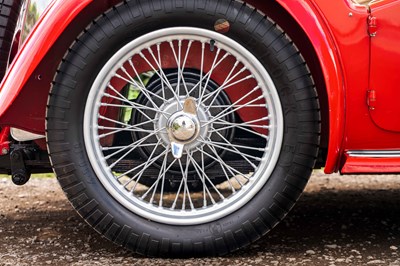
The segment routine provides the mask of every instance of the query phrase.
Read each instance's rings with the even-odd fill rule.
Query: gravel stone
[[[378,264],[385,264],[386,262],[382,260],[373,260],[366,263],[369,265]]]
[[[325,245],[327,248],[334,249],[338,248],[338,245],[336,244],[331,244],[329,245]]]
[[[67,201],[55,178],[33,178],[23,187],[14,186],[9,178],[0,178],[0,265],[20,266],[41,265],[70,265],[75,266],[98,265],[137,265],[141,266],[152,265],[265,265],[363,265],[379,265],[400,266],[399,246],[400,222],[400,177],[395,175],[374,176],[370,175],[358,176],[325,175],[320,171],[315,171],[302,197],[283,222],[256,243],[235,253],[223,257],[178,259],[148,258],[126,251],[100,236],[83,221]]]
[[[314,255],[317,253],[313,250],[307,250],[306,253],[308,255]]]

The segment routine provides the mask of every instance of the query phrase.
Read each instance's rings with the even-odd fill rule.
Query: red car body
[[[400,20],[398,16],[400,9],[400,0],[377,1],[367,6],[344,0],[335,1],[317,0],[292,1],[282,0],[248,0],[247,2],[260,10],[279,24],[296,43],[310,68],[318,90],[322,114],[322,147],[326,152],[322,159],[326,174],[339,171],[344,174],[357,173],[379,173],[400,172],[400,108],[398,102],[400,94],[398,87],[400,80],[399,71],[400,49],[398,45]],[[0,125],[4,127],[3,136],[8,135],[8,127],[14,127],[44,135],[45,127],[45,112],[47,97],[52,80],[61,61],[68,48],[79,33],[96,17],[120,1],[68,0],[70,1],[53,1],[42,16],[37,25],[17,54],[1,85],[0,102]],[[7,147],[7,138],[3,137],[2,147]]]

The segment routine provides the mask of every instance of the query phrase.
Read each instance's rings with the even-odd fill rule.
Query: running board
[[[381,151],[373,150],[358,150],[356,151],[348,151],[345,156],[345,161],[341,171],[342,174],[379,174],[400,173],[400,150]]]

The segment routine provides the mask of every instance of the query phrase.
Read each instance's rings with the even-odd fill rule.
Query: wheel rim
[[[234,40],[218,33],[198,28],[180,27],[160,30],[142,36],[125,45],[108,61],[97,76],[89,93],[84,112],[84,138],[86,151],[93,169],[101,183],[115,200],[134,213],[150,220],[173,225],[194,225],[213,221],[233,213],[251,200],[264,186],[275,168],[280,152],[283,136],[283,117],[279,97],[271,77],[256,57]],[[126,171],[116,170],[125,159],[144,147],[150,147],[145,161]],[[180,174],[178,185],[175,192],[164,193],[163,189],[167,176],[174,166]],[[233,128],[252,136],[256,143],[237,144],[238,136],[228,140],[226,131]],[[208,160],[212,160],[222,176],[227,177],[224,185],[214,185],[209,169],[203,163]],[[141,104],[122,93],[120,86],[125,83],[147,99],[148,105]],[[157,92],[148,90],[142,76],[149,72],[161,81],[162,89]],[[116,146],[115,141],[124,132],[141,132],[142,138],[129,140],[125,145]],[[185,84],[185,72],[190,66],[200,72],[199,83],[190,85]],[[159,169],[152,186],[142,186],[140,182],[141,176],[152,168]],[[127,123],[120,115],[128,109],[148,119],[148,121]],[[189,171],[195,176],[203,189],[199,192],[191,192],[188,183]],[[218,106],[218,94],[229,91],[230,105]],[[170,68],[177,68],[177,81],[172,85],[165,72]],[[217,89],[208,89],[208,83],[213,82],[214,77],[221,80]],[[233,123],[226,118],[233,113],[240,119]],[[230,158],[237,158],[242,166],[232,166]],[[168,60],[162,54],[169,54],[174,60]],[[254,113],[251,119],[244,119],[250,112]],[[221,70],[228,74],[223,77]],[[236,169],[245,169],[244,173]]]

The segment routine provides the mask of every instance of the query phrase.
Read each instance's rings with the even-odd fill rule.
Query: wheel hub
[[[172,115],[168,121],[167,125],[167,129],[172,149],[172,155],[177,159],[181,158],[184,150],[185,144],[193,142],[197,138],[199,134],[200,128],[200,123],[197,117],[197,115],[195,99],[189,96],[185,101],[183,105],[183,110],[176,113]]]
[[[199,128],[193,118],[188,116],[184,114],[177,114],[179,115],[175,118],[176,117],[170,117],[173,118],[169,120],[167,127],[168,131],[170,132],[170,136],[177,141],[183,142],[190,141],[194,138],[199,129]]]
[[[155,131],[159,132],[156,136],[163,141],[162,142],[165,147],[171,145],[172,153],[173,156],[178,159],[187,151],[195,150],[203,144],[198,139],[205,139],[210,136],[209,129],[209,125],[205,126],[201,126],[201,124],[209,120],[210,113],[206,112],[205,108],[201,105],[197,107],[195,99],[191,97],[188,98],[180,97],[179,104],[174,98],[164,104],[159,108],[165,113],[171,113],[170,117],[160,114],[156,114],[156,122],[154,126]],[[163,128],[167,128],[167,135],[162,130],[159,130]],[[178,150],[178,154],[174,154],[173,150]],[[194,106],[184,108],[189,104]]]

